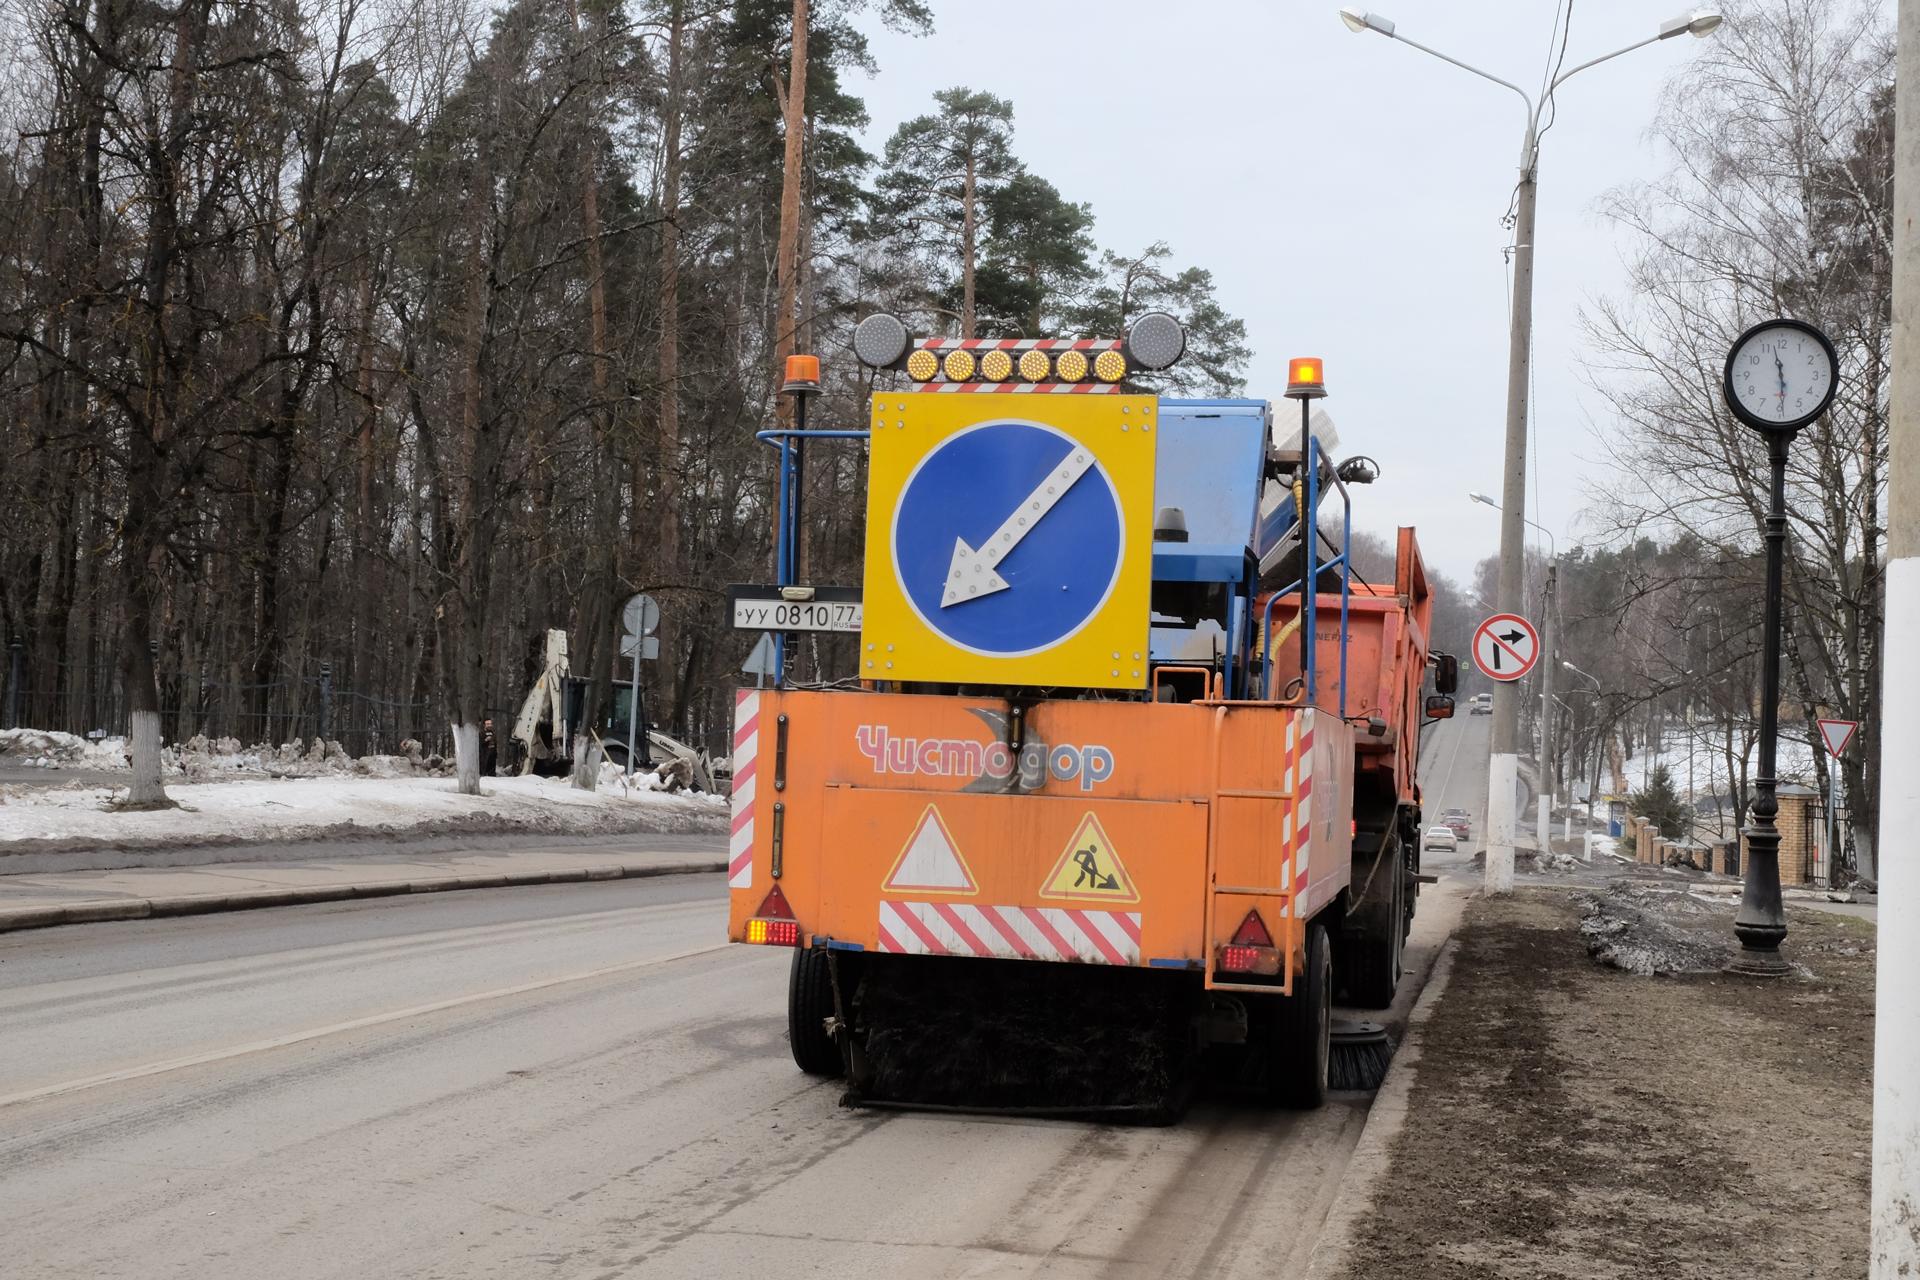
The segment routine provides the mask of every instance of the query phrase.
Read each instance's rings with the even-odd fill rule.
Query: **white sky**
[[[1253,349],[1248,394],[1280,400],[1289,356],[1323,356],[1343,452],[1375,456],[1385,474],[1359,496],[1355,524],[1379,532],[1415,523],[1430,563],[1461,581],[1498,545],[1497,513],[1466,498],[1471,489],[1499,495],[1507,361],[1506,211],[1515,176],[1525,112],[1514,93],[1380,35],[1348,33],[1331,0],[1050,3],[1045,0],[934,0],[936,31],[929,39],[898,37],[864,16],[881,74],[848,87],[865,98],[874,121],[865,141],[876,154],[901,120],[931,109],[931,92],[960,83],[1013,101],[1018,155],[1071,199],[1092,204],[1101,245],[1136,250],[1164,238],[1180,263],[1210,268],[1225,307],[1246,320]],[[1529,464],[1530,515],[1570,546],[1604,408],[1586,383],[1577,313],[1586,299],[1622,290],[1621,243],[1597,213],[1599,196],[1619,183],[1656,177],[1665,164],[1647,135],[1661,86],[1703,43],[1681,35],[1581,73],[1559,90],[1560,117],[1542,143],[1535,305],[1535,441]],[[1555,0],[1380,0],[1402,34],[1534,90],[1544,70]],[[1651,34],[1689,0],[1588,0],[1575,6],[1567,67]]]

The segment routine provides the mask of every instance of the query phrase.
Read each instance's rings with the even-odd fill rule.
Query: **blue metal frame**
[[[1339,554],[1323,564],[1316,564],[1318,537],[1319,465],[1325,455],[1317,439],[1309,436],[1306,463],[1305,491],[1301,516],[1305,562],[1303,577],[1270,595],[1265,603],[1258,639],[1262,647],[1262,696],[1271,701],[1273,676],[1271,627],[1274,603],[1296,591],[1303,592],[1303,705],[1313,705],[1317,686],[1317,581],[1322,572],[1338,565],[1341,575],[1341,616],[1339,654],[1340,693],[1337,711],[1345,718],[1348,677],[1348,641],[1351,589],[1351,498],[1346,486],[1335,474],[1332,480],[1343,500],[1342,540]]]
[[[865,429],[811,429],[789,428],[756,432],[755,438],[776,448],[779,454],[779,473],[777,489],[775,586],[794,585],[797,533],[791,516],[797,472],[793,464],[793,440],[798,439],[866,439],[870,433]],[[785,674],[785,633],[775,633],[775,652],[776,658],[775,687],[783,687]]]

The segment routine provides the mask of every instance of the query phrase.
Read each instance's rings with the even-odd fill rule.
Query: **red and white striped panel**
[[[1089,382],[1076,383],[956,382],[941,381],[914,385],[911,390],[921,393],[995,393],[1018,394],[1097,394],[1118,393],[1128,389],[1116,384]]]
[[[1312,824],[1311,818],[1313,710],[1304,709],[1288,717],[1283,753],[1285,763],[1283,785],[1293,798],[1287,809],[1282,835],[1287,861],[1282,869],[1281,886],[1293,890],[1299,899],[1309,897],[1309,874]],[[1291,904],[1283,904],[1279,913],[1284,917],[1293,914]],[[1311,910],[1302,910],[1301,915],[1311,915]]]
[[[752,690],[737,691],[732,760],[731,833],[729,852],[729,889],[751,889],[753,881],[754,815],[759,734],[760,693]]]
[[[1130,965],[1140,963],[1141,913],[1085,909],[979,905],[969,903],[881,901],[878,950],[892,953],[1014,958]]]
[[[1078,338],[1046,339],[982,338],[969,339],[937,337],[921,340],[920,347],[931,352],[959,350],[1052,351],[1073,349],[1085,352],[1123,349],[1123,339]]]

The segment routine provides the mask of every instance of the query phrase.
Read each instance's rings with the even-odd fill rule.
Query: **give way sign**
[[[1472,655],[1481,672],[1496,681],[1514,681],[1526,676],[1539,659],[1540,643],[1537,629],[1524,618],[1516,614],[1502,613],[1491,616],[1478,625],[1473,636]]]

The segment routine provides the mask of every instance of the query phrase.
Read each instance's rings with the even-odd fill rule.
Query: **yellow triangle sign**
[[[1138,903],[1139,895],[1110,839],[1093,813],[1088,812],[1040,890],[1040,898],[1115,903]]]
[[[977,883],[935,806],[928,804],[882,886],[883,891],[945,894],[970,897],[977,892]]]

